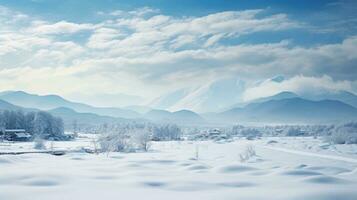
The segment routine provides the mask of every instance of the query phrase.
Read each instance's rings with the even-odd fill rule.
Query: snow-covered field
[[[47,148],[74,150],[62,156],[56,156],[45,154],[0,155],[0,200],[56,200],[101,199],[105,200],[124,199],[220,199],[308,199],[315,200],[326,199],[357,200],[357,145],[327,145],[322,140],[304,137],[296,138],[281,137],[283,138],[265,138],[251,141],[244,139],[238,139],[229,143],[218,143],[207,141],[154,142],[150,151],[145,153],[126,153],[90,154],[79,151],[82,147],[93,148],[92,139],[88,138],[81,138],[76,141],[47,143]],[[0,152],[32,151],[33,143],[0,143]],[[252,157],[247,162],[241,162],[239,155],[244,152],[248,145],[253,145],[257,155]]]

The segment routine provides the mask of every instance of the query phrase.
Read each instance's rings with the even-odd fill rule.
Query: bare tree
[[[244,152],[239,155],[240,159],[241,162],[245,162],[249,160],[251,157],[256,156],[256,152],[254,146],[251,145],[247,145],[244,151]]]

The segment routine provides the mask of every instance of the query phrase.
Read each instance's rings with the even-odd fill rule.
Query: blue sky
[[[306,83],[316,83],[311,92],[326,90],[346,90],[356,93],[357,61],[355,54],[357,47],[357,1],[332,0],[328,1],[265,1],[173,0],[169,1],[157,0],[142,1],[138,0],[26,0],[0,0],[0,90],[24,90],[36,93],[56,93],[73,99],[87,101],[94,95],[109,95],[113,98],[133,100],[133,96],[149,100],[174,91],[188,88],[192,91],[202,90],[217,81],[236,79],[242,84],[239,94],[241,100],[270,95],[283,90],[302,91]],[[283,75],[286,79],[280,83],[272,83],[267,80],[277,75]]]
[[[89,1],[85,0],[19,0],[15,1],[9,0],[0,0],[1,5],[28,14],[52,21],[65,20],[80,23],[87,23],[100,22],[104,18],[97,15],[98,12],[111,12],[114,10],[124,10],[128,11],[143,7],[149,7],[159,9],[161,14],[180,17],[185,16],[202,16],[214,13],[232,10],[266,9],[266,13],[287,13],[292,18],[309,24],[315,26],[320,26],[325,28],[331,24],[344,22],[349,19],[352,20],[357,17],[355,10],[357,3],[350,1],[338,1],[334,0],[312,1],[300,0],[281,1],[277,0],[273,1],[264,1],[260,0],[244,1],[230,0],[226,1],[214,0],[198,0],[194,1],[190,0],[148,0],[144,1],[140,0],[93,0]],[[262,41],[275,41],[285,37],[293,38],[296,43],[305,45],[340,41],[349,35],[353,35],[356,30],[351,27],[351,30],[347,30],[339,31],[338,34],[320,34],[316,38],[316,34],[301,30],[287,31],[272,34],[266,33],[263,35],[250,36],[242,39],[242,42],[256,43]],[[345,29],[346,24],[342,24],[336,28]],[[348,26],[355,26],[357,22],[351,22]]]

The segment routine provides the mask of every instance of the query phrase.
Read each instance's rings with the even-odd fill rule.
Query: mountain
[[[174,112],[170,112],[165,110],[162,110],[154,109],[145,114],[144,117],[151,120],[155,122],[173,123],[184,124],[201,124],[206,123],[204,119],[201,116],[194,112],[187,110],[182,110]]]
[[[18,110],[31,111],[46,110],[55,116],[62,117],[67,127],[75,121],[79,124],[86,125],[94,125],[106,123],[119,123],[133,121],[133,119],[141,121],[145,121],[145,118],[156,122],[160,122],[184,124],[204,123],[204,119],[197,114],[191,111],[183,110],[175,112],[171,112],[163,110],[151,110],[145,114],[140,114],[129,109],[109,108],[105,108],[95,107],[84,104],[72,102],[56,95],[46,95],[42,96],[38,95],[30,94],[20,91],[9,91],[0,93],[0,99],[5,99],[12,102],[12,104],[4,100],[0,100],[0,109],[7,110]],[[129,106],[132,108],[142,109],[142,112],[151,108],[143,106]],[[25,107],[34,107],[37,109],[23,108]]]
[[[90,113],[79,113],[69,108],[61,107],[47,111],[51,113],[51,114],[55,116],[60,117],[64,120],[64,122],[67,127],[69,126],[75,121],[80,125],[97,125],[107,123],[129,122],[131,120],[120,118],[118,118],[106,116],[101,116],[96,114]]]
[[[283,99],[299,97],[298,95],[292,92],[284,91],[272,96],[259,98],[248,102],[243,102],[234,104],[223,110],[228,110],[239,107],[243,107],[249,104],[254,103],[258,103],[273,100],[279,100]]]
[[[331,123],[349,120],[357,120],[357,108],[339,101],[333,100],[312,101],[296,97],[294,98],[290,98],[273,100],[269,100],[264,102],[252,103],[242,108],[236,108],[226,111],[215,116],[218,120],[238,123],[243,122],[266,123],[308,123],[306,124],[315,123]]]
[[[152,111],[152,108],[147,106],[137,105],[130,105],[132,106],[127,106],[123,108],[134,111],[141,114],[144,114],[150,111],[151,109]]]
[[[55,95],[39,95],[31,94],[21,91],[7,91],[0,93],[0,99],[4,100],[18,106],[35,108],[43,110],[49,110],[54,109],[60,107],[64,107],[69,108],[81,113],[93,113],[101,115],[124,118],[137,118],[141,117],[139,113],[131,110],[112,107],[96,107],[81,103],[72,102],[65,99],[59,96]]]
[[[183,110],[191,110],[195,112],[201,113],[208,112],[215,112],[219,110],[223,110],[229,106],[241,100],[241,95],[244,88],[244,83],[236,78],[227,78],[213,81],[209,81],[200,87],[195,87],[182,89],[169,93],[158,98],[148,104],[148,106],[157,109],[163,109],[172,111]]]
[[[170,119],[172,113],[168,111],[164,110],[154,109],[152,110],[151,110],[144,115],[145,118],[155,121],[159,121],[168,120]]]
[[[51,109],[53,110],[48,110],[48,112],[55,116],[60,117],[62,118],[64,122],[66,127],[69,127],[75,120],[80,125],[97,125],[105,123],[117,123],[128,122],[132,120],[122,118],[118,118],[106,116],[101,116],[96,114],[90,113],[79,113],[71,109],[63,107],[59,107],[61,108]],[[37,109],[29,108],[25,108],[18,106],[14,105],[3,100],[0,100],[0,110],[10,110],[15,111],[20,110],[25,112],[36,111],[40,111]]]
[[[148,104],[148,107],[151,107],[158,110],[162,110],[167,109],[173,106],[191,92],[187,89],[181,89],[173,92],[170,92],[155,99]]]
[[[285,92],[281,92],[275,95],[267,97],[259,98],[252,101],[249,103],[257,103],[264,102],[272,100],[279,100],[293,98],[299,97],[298,95],[292,92],[284,91]]]
[[[124,93],[101,93],[91,94],[75,93],[70,96],[70,98],[76,101],[81,102],[85,102],[90,105],[93,105],[97,107],[120,107],[134,105],[140,105],[144,102],[144,98],[143,98],[139,96],[123,94]]]
[[[16,106],[8,102],[1,100],[0,101],[0,110],[22,110],[22,108],[18,106]]]
[[[345,91],[340,91],[326,92],[319,94],[314,94],[304,95],[304,97],[308,99],[317,101],[318,100],[330,99],[331,100],[337,100],[353,106],[357,108],[357,96],[351,92]]]
[[[19,106],[14,105],[6,101],[0,99],[0,110],[8,110],[15,111],[19,110],[27,112],[35,111],[39,111],[38,109],[30,108],[26,108]]]

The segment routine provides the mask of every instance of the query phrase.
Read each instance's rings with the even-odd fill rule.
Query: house
[[[31,135],[30,134],[25,131],[27,130],[21,129],[6,129],[2,131],[3,138],[9,141],[29,141],[31,139]]]

